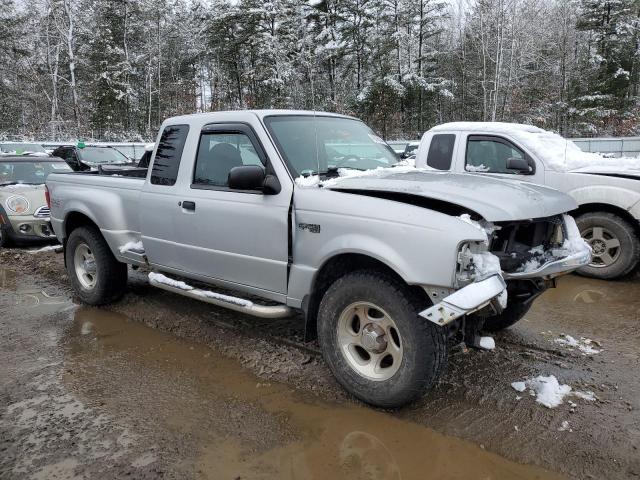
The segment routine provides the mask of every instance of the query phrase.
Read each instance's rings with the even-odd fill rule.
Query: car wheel
[[[614,214],[606,212],[595,212],[585,214],[576,218],[576,222],[582,236],[590,245],[592,249],[592,261],[589,265],[578,270],[581,275],[602,279],[615,279],[630,273],[638,263],[640,256],[640,242],[634,228],[625,220]]]
[[[127,265],[116,260],[101,234],[95,227],[80,227],[72,231],[67,242],[65,253],[68,273],[75,291],[83,302],[92,305],[100,305],[110,303],[118,299],[124,294],[127,284]]]
[[[415,297],[409,289],[399,281],[378,272],[362,271],[349,274],[337,280],[327,291],[321,301],[318,314],[318,337],[323,355],[335,377],[345,389],[361,400],[372,405],[388,408],[399,407],[420,397],[431,387],[442,372],[446,363],[447,345],[444,329],[419,317],[418,312],[428,306]]]
[[[496,332],[510,327],[523,318],[531,308],[532,302],[527,303],[515,302],[509,302],[506,308],[498,315],[488,317],[484,318],[483,330],[491,332]]]

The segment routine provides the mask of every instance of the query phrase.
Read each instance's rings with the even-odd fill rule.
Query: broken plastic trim
[[[461,289],[446,297],[440,302],[427,309],[419,313],[420,316],[438,325],[442,326],[446,325],[463,316],[479,310],[485,307],[500,295],[506,288],[506,283],[500,275],[494,275],[484,280],[473,283]]]

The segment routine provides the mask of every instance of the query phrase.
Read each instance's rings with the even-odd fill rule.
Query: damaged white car
[[[159,288],[254,316],[275,318],[302,313],[308,338],[317,335],[325,359],[340,383],[359,399],[378,406],[395,407],[419,397],[433,385],[445,366],[449,341],[454,335],[473,346],[492,346],[478,335],[481,328],[496,330],[514,324],[545,289],[553,285],[553,278],[590,263],[590,249],[580,238],[572,218],[565,214],[577,207],[569,196],[545,187],[490,178],[424,171],[398,164],[395,153],[360,120],[335,114],[298,111],[241,111],[200,114],[167,119],[162,126],[145,180],[130,175],[126,169],[50,176],[48,182],[53,227],[64,248],[69,277],[80,299],[92,305],[116,301],[126,290],[127,264],[151,268],[150,283]]]

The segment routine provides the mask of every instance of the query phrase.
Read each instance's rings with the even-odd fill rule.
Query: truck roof
[[[545,133],[545,130],[531,125],[505,122],[450,122],[435,126],[429,131],[449,131],[453,130],[464,131],[486,131],[507,133],[517,131],[533,133]]]
[[[211,117],[212,121],[222,114],[237,114],[241,112],[245,112],[256,116],[262,120],[264,117],[271,116],[302,115],[307,116],[311,116],[315,115],[320,116],[326,116],[359,120],[355,117],[336,113],[322,111],[304,110],[270,109],[257,109],[255,110],[230,110],[224,111],[206,112],[172,117],[167,120],[174,124],[177,121],[188,121],[189,118],[195,118],[193,117],[204,118]]]

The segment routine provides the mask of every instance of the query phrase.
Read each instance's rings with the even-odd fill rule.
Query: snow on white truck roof
[[[575,143],[555,133],[531,125],[502,122],[450,122],[433,127],[429,132],[449,132],[453,131],[509,135],[541,159],[548,168],[561,172],[574,171],[587,168],[592,172],[605,170],[609,172],[640,171],[640,158],[623,157],[619,158],[608,158],[596,153],[582,151]]]

